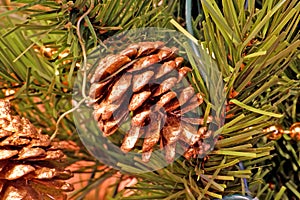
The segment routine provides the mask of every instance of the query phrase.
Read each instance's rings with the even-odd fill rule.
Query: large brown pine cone
[[[62,200],[67,198],[65,192],[70,191],[74,188],[69,184],[64,181],[72,176],[71,172],[63,168],[60,162],[64,156],[64,154],[59,148],[58,142],[52,144],[48,136],[40,133],[26,118],[22,118],[18,116],[12,116],[10,108],[10,103],[7,101],[0,100],[0,199],[9,200],[43,200],[47,199],[56,200]]]
[[[195,110],[202,104],[203,98],[200,93],[195,93],[194,89],[185,77],[192,71],[191,68],[186,66],[183,57],[176,56],[178,49],[175,47],[170,48],[165,46],[163,42],[142,42],[128,46],[126,49],[115,55],[108,55],[100,61],[95,71],[90,80],[91,84],[89,95],[93,100],[94,111],[93,114],[98,126],[105,136],[109,136],[115,133],[125,120],[130,120],[130,128],[124,138],[121,147],[121,151],[128,152],[134,148],[139,138],[144,138],[142,148],[143,161],[148,161],[155,145],[159,143],[161,147],[165,147],[166,153],[166,160],[170,162],[174,160],[177,142],[184,146],[185,152],[185,156],[189,158],[209,149],[211,147],[206,145],[201,140],[208,137],[212,134],[206,127],[202,127],[203,119],[198,116]],[[210,121],[211,117],[207,119]]]

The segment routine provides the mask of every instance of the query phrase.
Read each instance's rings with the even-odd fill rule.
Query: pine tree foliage
[[[193,22],[195,35],[199,38],[199,42],[214,60],[215,66],[221,73],[225,86],[224,90],[228,99],[225,125],[218,130],[219,138],[214,150],[204,159],[187,160],[180,158],[166,168],[142,174],[134,173],[146,166],[138,159],[135,166],[129,166],[120,159],[120,168],[123,173],[136,176],[140,182],[130,189],[136,193],[129,197],[123,197],[121,193],[115,194],[113,199],[211,199],[238,193],[247,194],[244,179],[248,179],[251,195],[268,199],[275,197],[277,199],[289,197],[284,192],[284,186],[278,194],[269,189],[269,184],[263,180],[267,176],[265,163],[275,155],[272,151],[276,146],[274,141],[267,140],[263,129],[273,124],[280,123],[283,117],[287,115],[294,121],[298,120],[295,103],[287,100],[293,96],[298,97],[299,79],[288,77],[284,72],[288,66],[297,74],[300,41],[298,28],[300,3],[296,0],[274,0],[262,1],[261,8],[255,7],[255,0],[249,0],[246,9],[244,0],[223,1],[201,0],[202,15],[197,16]],[[184,30],[178,23],[171,19],[174,13],[180,14],[185,9],[179,1],[139,1],[134,0],[100,1],[42,1],[30,1],[21,0],[9,2],[8,7],[1,6],[0,55],[0,98],[10,98],[21,113],[49,134],[53,133],[59,116],[71,108],[71,97],[74,78],[79,70],[83,57],[84,47],[86,51],[102,43],[102,41],[115,33],[137,27],[153,26]],[[69,115],[60,122],[58,137],[67,138],[79,142],[72,119]],[[91,176],[90,186],[74,193],[72,198],[81,198],[116,171],[107,169],[98,179]],[[93,157],[84,151],[82,156],[73,159],[94,161]],[[41,49],[50,48],[56,50],[47,56]],[[203,82],[197,77],[194,84],[199,85]],[[98,172],[96,166],[101,164],[95,162],[94,173]],[[239,168],[241,161],[246,169]],[[189,58],[195,58],[191,50]],[[293,188],[286,184],[285,188]],[[67,53],[65,57],[60,53]]]
[[[266,161],[267,169],[268,173],[266,173],[264,178],[266,182],[270,184],[271,188],[260,188],[264,193],[266,197],[272,193],[283,193],[281,199],[285,200],[292,199],[299,199],[300,197],[299,189],[300,181],[299,177],[300,159],[299,155],[300,149],[299,141],[296,140],[290,137],[290,135],[284,135],[280,139],[276,141],[275,148],[272,153],[276,155],[270,160]],[[276,105],[281,112],[285,114],[285,117],[281,120],[279,124],[281,124],[284,130],[288,130],[292,124],[300,121],[299,104],[299,89],[300,84],[299,75],[299,65],[299,57],[293,61],[282,76],[282,83],[290,86],[286,88],[286,90],[281,92],[285,94],[281,97],[283,100],[280,104]]]

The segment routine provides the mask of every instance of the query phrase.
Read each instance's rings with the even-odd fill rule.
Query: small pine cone
[[[144,161],[148,161],[155,145],[159,143],[161,147],[165,147],[166,155],[166,159],[169,163],[175,159],[176,144],[184,142],[184,146],[190,157],[194,157],[190,152],[197,152],[195,148],[207,149],[207,148],[198,147],[206,132],[201,126],[204,120],[197,116],[195,109],[199,107],[203,102],[203,98],[200,93],[195,93],[194,89],[184,77],[193,69],[184,65],[184,59],[176,55],[178,50],[175,46],[171,48],[164,46],[163,42],[158,41],[156,42],[142,42],[135,44],[129,46],[118,54],[107,56],[101,60],[90,79],[91,86],[89,92],[94,110],[93,115],[98,125],[104,136],[109,136],[115,133],[118,129],[120,125],[129,119],[130,121],[130,129],[125,136],[120,148],[123,152],[127,152],[133,149],[140,138],[144,137],[142,148],[142,157]],[[206,122],[213,120],[210,116]]]
[[[7,200],[14,200],[18,199],[35,200],[49,199],[62,200],[68,198],[65,192],[73,190],[73,186],[65,182],[64,180],[69,179],[72,175],[70,171],[66,170],[62,167],[60,162],[64,156],[64,153],[58,148],[53,146],[48,136],[40,133],[27,119],[12,115],[10,108],[10,103],[7,101],[0,100],[0,199]]]

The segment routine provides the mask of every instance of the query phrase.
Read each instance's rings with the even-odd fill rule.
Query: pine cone
[[[71,172],[62,168],[59,162],[65,154],[61,150],[52,145],[48,135],[43,135],[30,123],[28,119],[17,116],[12,116],[10,108],[10,103],[7,101],[0,100],[0,199],[9,200],[21,199],[28,200],[56,199],[54,200],[66,199],[66,195],[65,192],[73,190],[73,186],[63,181],[71,177],[72,176]]]
[[[99,129],[103,132],[104,136],[109,136],[115,133],[125,120],[130,120],[130,129],[125,136],[120,149],[124,152],[128,152],[134,148],[139,138],[144,137],[142,148],[142,156],[144,161],[148,161],[156,144],[160,143],[160,147],[165,147],[166,154],[165,157],[168,162],[174,161],[175,156],[176,146],[179,142],[186,151],[185,155],[187,158],[194,157],[198,154],[204,151],[208,151],[208,146],[202,142],[202,139],[212,136],[211,131],[207,131],[206,127],[201,127],[204,120],[197,116],[195,110],[203,103],[203,98],[200,93],[195,94],[194,88],[190,84],[185,78],[188,73],[192,71],[191,68],[184,65],[184,58],[176,55],[178,50],[175,46],[171,48],[164,46],[164,42],[142,42],[135,44],[129,46],[118,54],[107,56],[100,61],[95,71],[90,80],[91,86],[89,91],[89,95],[92,99],[94,110],[93,115],[98,125]],[[211,116],[207,121],[211,121]]]

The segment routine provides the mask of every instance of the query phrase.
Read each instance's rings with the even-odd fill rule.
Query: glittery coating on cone
[[[142,158],[146,163],[151,157],[151,152],[159,146],[165,148],[165,157],[168,162],[172,162],[175,158],[176,150],[179,144],[184,150],[184,156],[187,158],[195,157],[211,150],[211,144],[205,144],[202,140],[211,136],[212,132],[203,127],[204,121],[199,115],[196,110],[203,102],[203,96],[195,91],[189,82],[186,77],[192,70],[185,61],[183,57],[177,56],[178,50],[176,47],[168,47],[162,42],[158,41],[156,42],[141,42],[130,45],[118,54],[105,56],[105,58],[101,59],[93,74],[90,78],[90,84],[89,95],[92,99],[93,115],[99,128],[105,137],[113,135],[125,121],[130,121],[130,127],[123,139],[120,147],[123,152],[128,152],[135,148],[138,141],[142,139]],[[206,123],[212,122],[212,117],[208,117]]]
[[[7,101],[0,100],[0,199],[7,200],[23,199],[30,200],[36,200],[49,199],[62,200],[67,198],[66,192],[73,190],[73,186],[63,181],[73,176],[71,172],[61,167],[60,162],[63,160],[64,154],[60,149],[59,141],[52,143],[47,135],[41,134],[26,118],[22,118],[11,114],[10,103]]]

